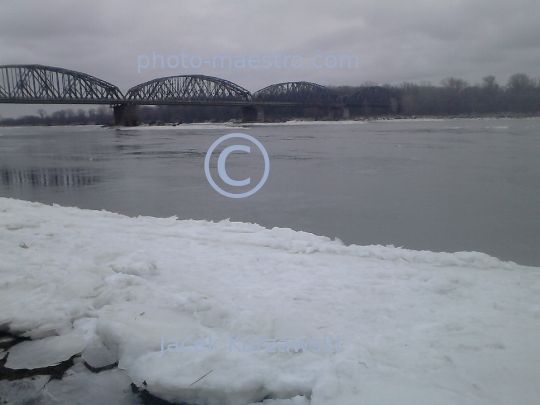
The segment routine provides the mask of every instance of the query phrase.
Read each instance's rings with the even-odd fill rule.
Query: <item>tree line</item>
[[[423,82],[419,84],[406,82],[398,86],[384,85],[397,103],[395,108],[391,108],[387,113],[398,114],[405,116],[448,116],[525,115],[540,115],[540,79],[533,79],[525,74],[519,73],[511,76],[505,86],[498,85],[496,78],[491,75],[484,77],[481,84],[471,85],[464,80],[458,78],[450,77],[441,80],[440,86],[435,86],[428,82]],[[342,86],[331,89],[336,93],[343,94],[357,90],[359,87]],[[368,83],[363,86],[373,86],[375,83]]]
[[[87,111],[80,109],[76,111],[72,109],[63,109],[49,114],[43,109],[38,109],[38,115],[27,115],[17,118],[6,118],[0,119],[0,125],[6,126],[35,125],[41,126],[64,125],[110,125],[112,122],[112,113],[111,109],[105,106],[101,106],[98,108],[93,108]]]
[[[519,73],[511,76],[505,85],[499,85],[495,77],[490,75],[483,78],[482,83],[471,85],[463,79],[451,77],[442,80],[439,86],[435,86],[428,82],[416,83],[405,82],[399,85],[384,85],[391,99],[388,109],[376,110],[368,108],[355,109],[353,116],[364,116],[385,115],[411,117],[416,116],[432,116],[436,117],[451,116],[507,116],[540,115],[540,79],[534,79],[523,73]],[[139,106],[137,114],[139,123],[158,125],[166,123],[222,122],[242,119],[242,113],[240,107],[192,106]],[[102,106],[96,109],[84,110],[65,109],[48,114],[42,109],[38,110],[38,115],[27,115],[17,118],[8,118],[0,119],[0,125],[6,126],[23,125],[113,125],[112,108]],[[328,119],[328,111],[317,108],[285,108],[265,108],[265,118],[268,122],[294,118]],[[367,82],[360,86],[326,86],[330,91],[339,95],[344,95],[363,88],[375,86],[375,83]]]

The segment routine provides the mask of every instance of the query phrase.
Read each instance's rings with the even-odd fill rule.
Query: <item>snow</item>
[[[329,121],[319,120],[291,120],[280,122],[261,122],[241,123],[235,122],[213,123],[185,123],[181,124],[167,123],[163,125],[142,125],[135,127],[115,127],[115,131],[127,131],[131,132],[138,131],[146,131],[195,130],[205,129],[209,130],[216,129],[235,130],[244,128],[263,127],[296,126],[317,126],[324,125],[328,126],[339,125],[361,125],[369,123],[375,123],[434,122],[452,122],[465,120],[464,118],[436,117],[395,118],[382,117],[373,117],[367,120],[350,119],[346,120],[333,120]],[[479,117],[475,118],[466,118],[467,121],[490,121],[497,120],[497,117]],[[538,117],[521,117],[519,118],[505,117],[504,120],[512,120],[516,119],[523,120],[533,120]],[[485,129],[508,129],[508,127],[502,126],[486,126]],[[448,129],[458,129],[461,127],[449,127]],[[96,126],[96,129],[101,129],[101,126]],[[90,128],[93,126],[85,126],[85,128]],[[61,126],[55,128],[62,128]]]
[[[231,122],[217,123],[196,123],[172,124],[170,123],[162,125],[142,125],[135,127],[115,127],[115,130],[120,131],[138,131],[145,130],[143,131],[184,130],[211,129],[236,129],[258,127],[294,126],[317,125],[338,125],[365,124],[367,121],[355,120],[327,121],[317,120],[319,121],[301,120],[288,120],[290,121],[276,122],[262,122],[240,123]],[[383,120],[387,122],[391,120]]]
[[[475,252],[441,253],[408,250],[389,246],[345,246],[341,241],[283,228],[265,229],[255,224],[144,217],[132,218],[104,211],[92,211],[0,198],[0,326],[33,339],[8,348],[7,367],[42,368],[82,352],[82,358],[95,369],[118,362],[118,368],[93,374],[78,362],[64,379],[49,382],[43,387],[52,403],[67,403],[74,398],[69,392],[107,393],[128,402],[134,400],[123,392],[130,381],[165,400],[196,404],[219,404],[242,405],[264,400],[264,405],[379,404],[537,404],[540,393],[538,382],[540,355],[540,269],[521,266]],[[294,349],[294,342],[332,339],[333,350]],[[266,352],[268,343],[257,344],[266,339],[289,339],[289,351]],[[230,340],[239,336],[241,350],[231,349]],[[253,340],[255,351],[245,352]],[[207,342],[217,340],[213,351]]]

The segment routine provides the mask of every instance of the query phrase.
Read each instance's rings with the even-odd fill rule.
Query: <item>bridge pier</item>
[[[242,107],[242,122],[263,122],[265,121],[265,117],[264,110],[262,106],[251,105]]]
[[[137,126],[138,124],[137,110],[137,106],[132,104],[119,104],[113,106],[114,118],[114,124],[117,126]]]
[[[258,106],[257,109],[257,121],[260,122],[265,122],[265,119],[264,110],[262,106]]]
[[[349,119],[350,115],[349,107],[345,106],[331,106],[330,109],[329,113],[330,119],[335,120],[345,119]]]
[[[252,105],[242,106],[242,122],[257,122],[259,117],[259,107],[257,106]]]

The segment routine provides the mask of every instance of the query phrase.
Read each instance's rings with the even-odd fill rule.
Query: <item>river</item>
[[[409,249],[441,252],[478,251],[523,265],[540,266],[540,118],[514,119],[391,120],[387,121],[235,125],[201,124],[113,129],[94,126],[0,128],[0,196],[60,205],[111,211],[132,216],[177,217],[181,219],[229,220],[257,223],[265,227],[285,227],[340,239],[346,244],[370,245],[375,244],[401,246]],[[205,175],[204,162],[208,149],[219,137],[230,133],[243,133],[257,138],[268,152],[270,167],[268,179],[258,192],[246,198],[227,198],[212,188]],[[251,153],[232,152],[226,160],[227,174],[233,179],[251,178],[250,188],[262,179],[265,159],[252,143]],[[217,155],[226,145],[250,143],[229,140],[221,144],[211,162],[210,170],[218,185],[232,192],[234,188],[219,180],[216,167]]]

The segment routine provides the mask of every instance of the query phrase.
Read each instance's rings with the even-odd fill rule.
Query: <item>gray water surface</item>
[[[231,220],[257,223],[266,227],[287,227],[343,240],[347,244],[391,244],[411,249],[451,252],[458,251],[477,251],[525,265],[540,266],[540,118],[525,119],[444,120],[430,121],[383,121],[368,123],[324,123],[285,125],[223,126],[187,125],[175,127],[124,129],[119,130],[94,127],[45,127],[0,128],[0,196],[93,209],[103,209],[132,216],[145,215],[160,217],[177,216],[181,219]],[[253,136],[263,144],[270,156],[270,174],[264,186],[255,195],[242,199],[231,199],[218,194],[210,185],[204,174],[204,159],[209,146],[222,135],[239,132]],[[264,166],[262,154],[249,142],[230,141],[219,146],[211,163],[211,173],[218,184],[228,191],[236,193],[250,189],[262,176]],[[216,168],[218,152],[232,143],[252,146],[251,153],[233,152],[227,160],[227,174],[234,179],[251,178],[251,186],[235,189],[219,180]]]

